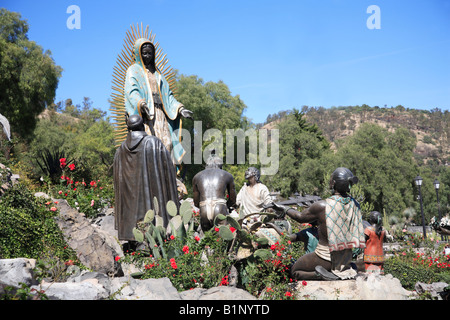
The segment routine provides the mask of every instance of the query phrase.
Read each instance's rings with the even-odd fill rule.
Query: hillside
[[[414,151],[414,155],[419,164],[426,164],[430,161],[438,165],[450,165],[450,111],[441,111],[437,108],[430,111],[426,110],[407,109],[402,106],[398,106],[394,108],[387,108],[371,107],[364,105],[362,106],[334,107],[328,109],[321,107],[309,107],[305,106],[301,109],[308,121],[318,126],[326,137],[332,144],[332,148],[335,149],[340,140],[354,133],[362,123],[367,122],[375,123],[393,132],[397,127],[405,127],[416,137],[417,143]],[[263,124],[265,128],[273,128],[285,116],[291,112],[291,110],[286,111],[282,111],[276,114],[268,116],[266,122]]]

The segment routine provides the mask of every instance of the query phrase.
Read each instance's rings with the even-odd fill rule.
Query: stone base
[[[296,287],[297,293],[297,299],[304,300],[409,300],[412,293],[402,287],[399,280],[395,278],[390,274],[386,275],[364,274],[357,276],[356,280],[323,281],[307,281],[307,285],[303,287],[301,280]]]

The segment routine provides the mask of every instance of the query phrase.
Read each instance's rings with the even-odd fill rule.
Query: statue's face
[[[143,63],[146,65],[150,65],[153,60],[154,54],[152,46],[148,45],[144,45],[141,51],[141,55],[143,60]]]

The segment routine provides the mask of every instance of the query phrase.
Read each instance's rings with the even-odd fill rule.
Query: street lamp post
[[[436,191],[437,200],[438,212],[439,222],[441,219],[440,205],[439,200],[439,190],[440,184],[438,180],[436,178],[433,183]],[[444,240],[444,236],[442,234],[441,236],[441,240]]]
[[[419,192],[420,201],[421,213],[422,218],[423,234],[425,239],[427,238],[426,233],[425,222],[423,210],[423,204],[421,191],[421,187],[423,180],[419,175],[414,179],[416,186],[418,186]]]

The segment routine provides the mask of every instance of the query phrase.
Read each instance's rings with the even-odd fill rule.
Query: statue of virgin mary
[[[134,63],[127,69],[124,90],[125,109],[129,116],[134,115],[140,115],[144,120],[145,127],[147,134],[155,136],[159,138],[172,156],[174,162],[179,164],[185,152],[181,144],[181,137],[182,117],[187,118],[192,118],[192,112],[184,108],[183,104],[176,100],[164,76],[155,64],[155,47],[151,41],[145,38],[138,38],[134,44]]]

